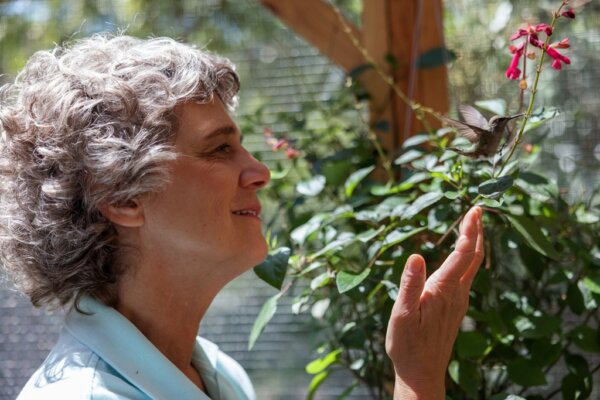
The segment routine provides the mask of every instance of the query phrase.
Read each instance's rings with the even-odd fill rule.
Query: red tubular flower
[[[524,43],[523,43],[517,47],[512,48],[510,52],[514,54],[511,62],[505,73],[505,74],[508,79],[515,80],[519,79],[521,75],[521,71],[518,67],[519,61],[524,51]]]
[[[575,19],[575,13],[573,9],[571,8],[569,8],[569,9],[561,13],[560,15],[567,18],[571,19]]]
[[[518,51],[514,53],[512,60],[508,68],[507,69],[505,74],[508,79],[515,80],[519,79],[521,75],[521,71],[518,67],[518,65],[520,58],[522,54],[522,51],[518,52]]]
[[[530,35],[529,38],[529,43],[534,46],[541,49],[544,49],[544,42],[543,42],[536,37],[538,36]]]
[[[549,25],[544,23],[540,23],[534,27],[535,32],[539,32],[543,31],[545,32],[547,36],[551,36],[553,32],[553,28]]]
[[[511,41],[513,41],[521,37],[526,36],[529,34],[528,30],[526,29],[520,28],[508,39]]]
[[[561,63],[570,64],[571,62],[569,58],[559,53],[556,49],[552,47],[547,47],[546,51],[549,56],[553,58],[552,67],[557,70],[560,70],[562,67]]]

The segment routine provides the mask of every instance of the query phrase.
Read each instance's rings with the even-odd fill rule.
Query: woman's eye
[[[219,146],[215,149],[214,149],[212,153],[218,155],[224,154],[228,154],[232,151],[232,147],[228,144],[227,145],[226,143]]]

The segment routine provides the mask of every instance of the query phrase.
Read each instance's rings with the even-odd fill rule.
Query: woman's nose
[[[258,190],[266,186],[270,180],[270,172],[266,165],[254,158],[250,153],[245,150],[247,158],[246,162],[240,176],[240,187],[249,188],[256,190]]]

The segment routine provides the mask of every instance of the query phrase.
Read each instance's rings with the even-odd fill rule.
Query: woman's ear
[[[123,227],[127,227],[131,228],[140,227],[144,224],[144,217],[142,205],[138,200],[130,200],[123,204],[103,204],[99,206],[100,212],[109,220],[115,224]]]

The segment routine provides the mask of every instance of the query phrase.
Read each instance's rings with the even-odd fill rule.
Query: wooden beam
[[[385,58],[390,54],[391,40],[389,33],[389,21],[387,17],[387,0],[363,0],[362,28],[362,41],[366,50],[371,58],[379,65],[386,74],[391,74],[390,64]],[[389,154],[396,148],[395,129],[392,112],[391,101],[394,95],[391,87],[373,70],[369,70],[362,79],[370,83],[366,86],[371,98],[369,106],[370,118],[370,125],[377,135],[382,146]]]
[[[420,55],[429,50],[444,46],[443,23],[443,9],[442,0],[405,0],[401,2],[391,0],[387,0],[391,41],[393,44],[390,50],[399,64],[398,68],[394,70],[394,77],[402,91],[419,104],[432,108],[437,111],[444,113],[449,110],[447,69],[445,65],[432,68],[420,69],[415,66]],[[392,106],[399,137],[397,144],[401,144],[407,137],[425,129],[403,102],[395,99]],[[432,128],[440,127],[440,122],[432,118],[425,118]]]
[[[261,3],[298,34],[318,49],[322,53],[347,72],[365,63],[363,56],[350,39],[332,6],[322,0],[261,0]],[[346,21],[355,36],[360,38],[360,32],[352,23]]]

